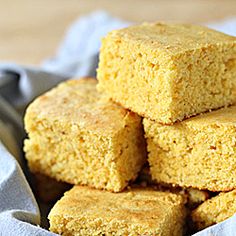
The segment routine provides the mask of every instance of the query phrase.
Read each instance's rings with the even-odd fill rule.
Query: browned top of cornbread
[[[198,229],[202,229],[217,223],[221,222],[234,215],[236,211],[236,190],[232,190],[234,191],[226,192],[222,192],[218,195],[209,199],[201,204],[201,205],[192,212],[192,218],[196,225]]]
[[[112,31],[107,37],[112,37],[118,41],[122,38],[124,40],[131,42],[135,42],[143,46],[146,46],[152,50],[163,50],[167,53],[172,54],[177,54],[185,51],[192,50],[215,44],[236,43],[236,37],[230,36],[225,34],[208,28],[203,26],[193,25],[188,24],[166,23],[144,23],[144,24],[133,26],[123,29]]]
[[[97,80],[90,78],[86,78],[78,80],[70,80],[59,85],[55,88],[36,99],[27,109],[27,114],[32,117],[37,116],[37,118],[41,120],[46,119],[55,122],[66,122],[80,124],[80,127],[84,127],[88,130],[92,130],[97,133],[104,134],[113,134],[118,132],[125,127],[126,124],[125,119],[140,119],[137,115],[110,101],[96,90]],[[27,122],[26,124],[26,130],[27,128]],[[76,126],[74,126],[75,130]]]
[[[209,112],[200,114],[200,115],[193,117],[190,118],[178,123],[176,123],[174,127],[182,126],[192,128],[197,128],[201,129],[203,127],[210,127],[214,126],[215,128],[222,127],[235,127],[236,125],[236,106],[231,106],[227,108],[223,108]],[[154,124],[159,127],[163,126],[162,125],[156,122],[146,119],[144,119],[144,123],[147,124]]]
[[[74,186],[70,191],[66,192],[64,197],[56,203],[49,216],[49,220],[53,216],[58,215],[62,215],[71,219],[82,218],[96,219],[101,218],[109,220],[107,221],[116,220],[122,221],[125,223],[129,222],[131,224],[141,224],[149,227],[150,228],[157,228],[157,222],[163,222],[164,218],[169,217],[169,216],[175,208],[179,208],[180,205],[184,206],[184,199],[182,196],[167,192],[161,192],[150,189],[140,188],[135,188],[119,193],[110,193],[110,192],[92,189],[80,186]],[[175,218],[172,222],[176,222]]]
[[[234,126],[235,128],[236,122],[236,106],[231,106],[231,107],[219,109],[217,110],[201,114],[201,115],[193,117],[184,121],[183,121],[185,125],[193,127],[199,127],[212,125],[221,126]]]

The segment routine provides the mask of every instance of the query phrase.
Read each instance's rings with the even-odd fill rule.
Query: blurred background
[[[72,22],[82,15],[89,13],[95,10],[105,10],[115,16],[129,21],[136,22],[163,20],[172,20],[184,22],[199,23],[205,23],[219,21],[236,15],[236,0],[121,0],[117,1],[105,0],[41,0],[37,1],[31,0],[16,0],[12,1],[0,0],[0,14],[1,18],[0,23],[0,61],[12,61],[21,64],[25,64],[38,65],[44,59],[53,55],[62,39],[66,29]]]

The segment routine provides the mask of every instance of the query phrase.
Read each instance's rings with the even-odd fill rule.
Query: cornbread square
[[[203,203],[197,208],[192,212],[192,219],[196,226],[199,230],[220,222],[223,221],[232,216],[236,213],[236,190],[232,190],[234,191],[220,193],[219,195],[210,199]]]
[[[148,159],[150,166],[150,171],[153,179],[159,182],[167,183],[184,187],[191,187],[201,189],[206,189],[212,191],[228,191],[236,188],[236,106],[232,106],[228,108],[224,108],[188,119],[170,126],[166,125],[161,125],[156,122],[146,119],[143,121],[145,133],[147,139]]]
[[[50,230],[56,233],[64,235],[131,235],[149,235],[178,236],[183,234],[183,228],[185,215],[184,200],[181,196],[167,192],[161,192],[149,189],[139,188],[132,188],[131,190],[120,193],[115,193],[76,186],[66,193],[62,199],[58,201],[49,214]]]
[[[146,23],[144,24],[110,32],[103,40],[100,55],[100,59],[98,71],[98,89],[104,92],[115,101],[144,117],[157,121],[160,123],[169,124],[187,117],[213,109],[229,105],[236,101],[235,87],[236,73],[236,38],[207,28],[202,26],[184,24],[164,23]]]
[[[135,179],[142,166],[146,160],[145,147],[145,143],[141,118],[137,115],[111,102],[96,90],[97,83],[95,79],[74,80],[65,82],[43,95],[39,97],[28,107],[25,117],[25,127],[29,137],[25,142],[24,148],[30,169],[34,172],[43,174],[61,181],[76,184],[88,185],[93,187],[110,190],[116,192],[120,191],[126,187],[129,181]]]

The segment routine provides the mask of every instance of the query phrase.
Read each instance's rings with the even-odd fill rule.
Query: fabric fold
[[[12,157],[2,144],[0,141],[0,165],[1,169],[0,174],[0,235],[6,235],[10,236],[17,235],[55,235],[39,227],[40,223],[40,213],[38,208],[37,203],[32,192],[20,167],[14,157]]]

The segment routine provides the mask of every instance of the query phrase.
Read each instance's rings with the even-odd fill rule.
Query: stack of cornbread
[[[197,228],[201,229],[226,219],[236,213],[236,158],[236,106],[232,106],[236,101],[236,38],[199,26],[181,24],[155,23],[131,27],[111,32],[102,41],[97,80],[90,78],[67,81],[38,98],[28,107],[25,118],[25,126],[29,137],[25,142],[25,150],[30,169],[34,172],[49,176],[57,180],[76,185],[59,200],[53,208],[49,216],[51,231],[64,235],[183,235],[186,221],[186,206],[190,205],[192,220]],[[132,184],[138,177],[147,160],[148,161],[152,182],[149,187],[142,183]],[[186,194],[192,202],[186,203]],[[173,190],[182,186],[182,190]]]

